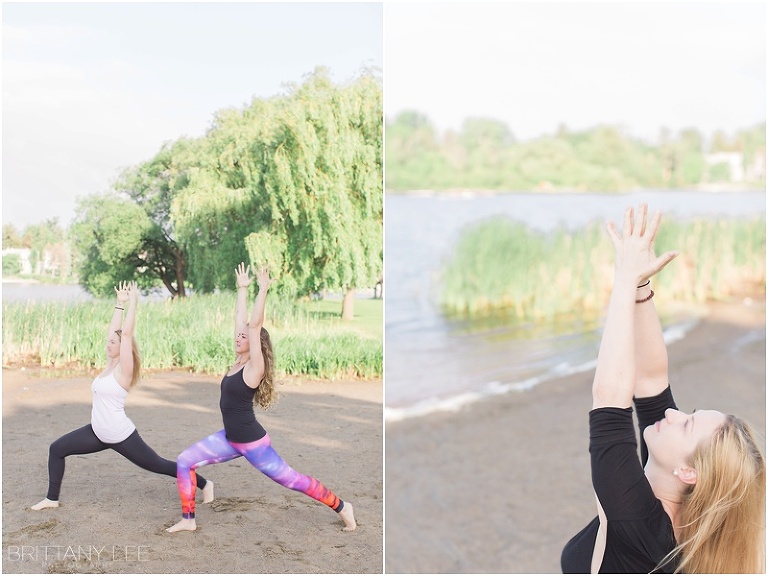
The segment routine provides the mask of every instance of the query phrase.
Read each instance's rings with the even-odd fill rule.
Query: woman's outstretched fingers
[[[646,230],[647,212],[647,204],[643,203],[639,207],[638,215],[639,223],[638,228],[639,236],[644,236]]]
[[[662,217],[661,211],[656,211],[654,214],[648,229],[648,235],[651,245],[654,241],[659,228]]]
[[[655,259],[653,263],[653,270],[649,277],[655,275],[660,271],[676,257],[679,255],[679,251],[671,251],[663,254]]]
[[[628,207],[625,211],[624,217],[623,228],[623,237],[627,237],[631,235],[633,230],[633,207]]]
[[[251,279],[249,276],[250,269],[250,265],[246,266],[242,261],[235,270],[236,280],[236,285],[239,287],[247,287],[251,284]]]

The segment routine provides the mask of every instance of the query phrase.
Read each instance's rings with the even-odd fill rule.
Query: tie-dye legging
[[[298,473],[285,463],[272,447],[269,434],[254,442],[244,443],[231,442],[226,438],[225,431],[221,430],[186,449],[177,457],[177,483],[182,505],[183,518],[195,518],[196,469],[201,466],[225,462],[243,456],[255,467],[267,476],[282,486],[301,492],[339,512],[343,507],[343,502],[332,492],[326,488],[315,478]]]

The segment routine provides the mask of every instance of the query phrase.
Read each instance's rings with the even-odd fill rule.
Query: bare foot
[[[50,500],[47,497],[40,502],[30,507],[31,510],[37,511],[48,508],[55,508],[59,507],[59,502]]]
[[[184,518],[173,526],[165,530],[171,533],[179,531],[196,531],[196,522],[194,518],[188,519]]]
[[[347,532],[355,530],[357,525],[354,516],[354,511],[352,505],[348,502],[344,502],[343,507],[339,514],[343,521],[345,526],[342,530]]]
[[[211,503],[214,499],[214,483],[209,480],[206,484],[202,491],[204,500],[203,499],[203,503]]]

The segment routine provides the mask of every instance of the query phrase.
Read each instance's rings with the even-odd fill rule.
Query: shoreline
[[[391,423],[386,426],[386,493],[398,495],[386,501],[386,573],[443,572],[466,573],[560,573],[560,554],[565,543],[595,516],[589,466],[588,425],[593,369],[545,382],[523,393],[501,395],[471,404],[456,413],[442,413]],[[709,306],[710,313],[684,338],[668,346],[672,387],[680,409],[712,408],[744,417],[756,427],[765,448],[765,298],[752,304],[714,303]]]
[[[560,355],[552,357],[552,361],[542,366],[539,358],[535,359],[540,369],[532,374],[529,370],[518,379],[488,380],[481,382],[467,380],[467,387],[463,390],[449,394],[436,393],[407,402],[397,398],[389,403],[385,402],[384,411],[385,423],[395,425],[399,422],[412,418],[426,417],[432,414],[442,412],[455,413],[474,403],[496,396],[513,393],[523,393],[557,379],[590,371],[595,368],[599,337],[599,333],[593,351],[582,344],[577,348],[561,350]],[[667,346],[684,338],[702,321],[710,314],[711,307],[723,303],[714,301],[707,304],[690,304],[670,303],[658,310],[664,326],[664,338]],[[752,294],[732,298],[727,302],[751,305],[755,301],[765,300],[765,295]],[[569,338],[581,334],[574,332],[563,332],[558,338]],[[519,360],[518,356],[511,357],[513,362]],[[539,338],[532,338],[530,342],[536,342]],[[595,330],[589,329],[590,334]]]
[[[564,361],[555,361],[551,367],[537,375],[519,381],[507,382],[492,381],[470,390],[448,396],[424,398],[411,404],[389,406],[385,404],[384,415],[386,424],[393,424],[412,418],[427,417],[432,414],[444,412],[456,413],[475,403],[484,401],[499,395],[526,393],[538,386],[545,385],[549,382],[573,375],[578,375],[595,369],[596,358],[574,364]],[[682,339],[702,321],[702,317],[696,317],[690,320],[676,324],[664,330],[664,338],[667,346]]]
[[[268,411],[256,410],[257,419],[269,433],[275,449],[292,468],[318,479],[341,498],[353,504],[359,528],[352,533],[341,532],[342,522],[331,510],[303,494],[273,483],[242,458],[197,470],[214,483],[216,498],[212,504],[197,503],[198,530],[175,535],[164,532],[181,516],[175,479],[144,471],[112,451],[67,458],[60,508],[35,512],[27,509],[46,495],[48,445],[62,435],[90,421],[92,375],[41,377],[32,371],[3,369],[3,520],[3,573],[381,573],[383,564],[383,453],[382,381],[281,379],[278,389],[281,399]],[[126,399],[126,411],[144,440],[162,457],[173,460],[185,447],[222,428],[219,406],[219,377],[175,371],[147,374]],[[26,545],[27,557],[13,556],[11,550]],[[97,549],[118,550],[116,554],[86,554]]]

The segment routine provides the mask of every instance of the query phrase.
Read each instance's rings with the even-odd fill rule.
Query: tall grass
[[[358,300],[355,304],[356,319],[351,323],[340,321],[340,302],[286,302],[275,299],[268,302],[266,327],[272,336],[278,374],[296,374],[327,378],[346,377],[380,377],[383,371],[382,301]],[[150,369],[183,368],[205,373],[222,373],[233,360],[234,309],[235,297],[231,294],[199,295],[184,299],[163,301],[140,301],[137,313],[136,337],[140,347],[143,367]],[[3,304],[3,366],[19,363],[38,363],[42,366],[94,367],[104,366],[106,333],[115,302],[107,300],[70,304],[41,302]]]
[[[466,228],[462,233],[453,253],[444,266],[440,279],[439,300],[446,315],[469,317],[508,315],[523,319],[551,318],[599,310],[607,303],[613,275],[613,249],[602,224],[596,222],[576,231],[559,228],[545,235],[507,217],[495,217]],[[765,215],[758,218],[675,221],[664,219],[655,243],[657,254],[677,248],[682,254],[653,280],[654,290],[663,292],[664,298],[680,302],[701,303],[709,299],[721,299],[733,294],[765,292],[766,264]]]

